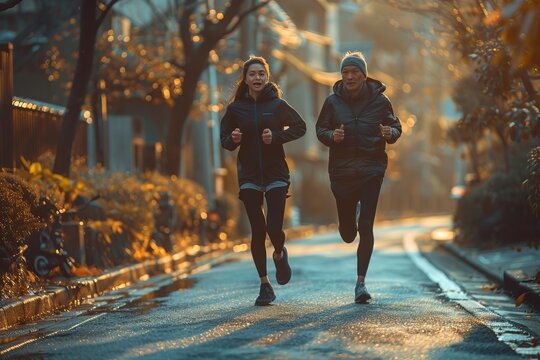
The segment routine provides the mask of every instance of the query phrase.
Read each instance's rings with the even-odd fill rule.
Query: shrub
[[[193,181],[186,179],[174,177],[167,177],[155,172],[147,172],[143,178],[148,188],[153,185],[156,194],[161,191],[167,191],[171,193],[176,212],[176,231],[183,233],[190,231],[196,231],[200,225],[201,215],[202,212],[208,212],[208,204],[204,188]]]
[[[229,192],[224,192],[221,197],[216,199],[216,206],[222,222],[222,230],[225,231],[228,237],[237,237],[240,235],[238,231],[238,219],[240,218],[241,212],[240,203],[238,199],[238,194]]]
[[[533,212],[535,216],[540,217],[540,145],[539,147],[533,148],[529,154],[528,165],[527,167],[528,171],[527,179],[525,180],[524,184],[529,191],[528,200]]]
[[[522,187],[520,178],[516,174],[496,173],[482,183],[470,188],[464,196],[458,203],[454,220],[454,225],[457,232],[457,242],[468,243],[484,246],[500,245],[526,241],[535,241],[538,233],[539,222],[533,215],[527,200],[527,190]]]
[[[104,209],[105,220],[89,220],[86,225],[98,232],[97,243],[93,244],[95,248],[106,249],[100,254],[94,254],[95,259],[98,255],[105,258],[100,260],[103,264],[116,265],[131,260],[141,260],[152,256],[149,242],[154,226],[153,214],[157,207],[153,199],[153,191],[134,175],[123,173],[112,173],[99,169],[88,171],[80,181],[85,182],[86,188],[81,194],[90,197],[99,194],[98,204]]]
[[[18,296],[26,294],[35,279],[27,272],[23,257],[16,257],[22,252],[25,240],[33,232],[41,229],[43,226],[42,220],[32,213],[32,209],[37,203],[38,196],[36,190],[23,180],[15,176],[4,173],[0,173],[0,246],[6,255],[15,260],[13,264],[5,271],[0,271],[0,299]]]

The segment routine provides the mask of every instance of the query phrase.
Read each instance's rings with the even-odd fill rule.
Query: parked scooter
[[[170,193],[166,191],[161,191],[156,199],[158,206],[158,211],[154,214],[155,226],[155,230],[151,237],[156,241],[156,243],[162,247],[168,252],[172,251],[174,246],[173,239],[173,233],[176,226],[176,213],[173,201]]]
[[[24,252],[29,268],[39,276],[47,276],[51,270],[58,266],[65,277],[72,277],[71,267],[75,262],[64,249],[64,234],[62,230],[62,221],[75,217],[76,213],[98,198],[100,196],[96,196],[88,201],[84,206],[79,209],[71,209],[66,211],[65,209],[59,209],[48,199],[42,196],[39,200],[39,204],[35,211],[36,215],[49,220],[47,225],[43,230],[33,233],[27,240],[28,247]]]

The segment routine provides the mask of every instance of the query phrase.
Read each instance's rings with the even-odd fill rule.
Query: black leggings
[[[276,253],[281,253],[285,240],[285,235],[283,231],[283,225],[285,206],[287,192],[288,188],[284,186],[271,189],[265,193],[267,208],[266,220],[262,209],[263,201],[263,192],[252,189],[241,189],[239,198],[243,201],[251,227],[252,238],[251,241],[251,252],[259,277],[267,276],[265,239],[267,232],[272,243]]]
[[[365,276],[368,268],[373,249],[374,243],[373,226],[379,194],[382,183],[379,177],[367,181],[359,190],[345,196],[341,196],[334,194],[336,201],[339,224],[339,231],[343,241],[349,243],[353,242],[358,231],[360,238],[359,244],[357,250],[357,272],[358,276]],[[358,201],[360,204],[360,215],[356,220],[356,209]]]

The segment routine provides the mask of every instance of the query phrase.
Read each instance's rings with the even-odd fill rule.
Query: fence
[[[65,109],[62,107],[24,98],[13,97],[12,104],[13,126],[13,151],[17,167],[21,166],[21,156],[31,161],[37,160],[40,155],[48,151],[55,153],[61,126],[63,116]],[[73,146],[72,156],[87,156],[87,130],[91,117],[90,111],[86,110],[81,112],[81,120]]]
[[[11,43],[1,43],[0,48],[0,168],[21,167],[21,156],[31,161],[37,160],[40,155],[48,151],[55,153],[63,116],[65,108],[25,98],[13,97],[13,47]],[[87,126],[91,121],[91,113],[84,110],[81,114],[81,121],[73,147],[72,154],[76,156],[87,156]]]

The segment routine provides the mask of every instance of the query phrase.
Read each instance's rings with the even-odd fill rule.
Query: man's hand
[[[262,139],[265,144],[271,144],[272,140],[272,133],[270,129],[268,128],[267,128],[263,130],[262,135]]]
[[[390,140],[392,135],[392,128],[389,126],[385,126],[381,124],[379,124],[379,129],[380,127],[381,134],[385,140]]]
[[[234,143],[239,143],[241,142],[242,134],[239,128],[237,128],[232,131],[231,136]]]
[[[333,133],[333,138],[334,142],[339,143],[343,141],[344,139],[345,134],[344,130],[344,126],[343,123],[340,127],[340,128],[335,129]]]

